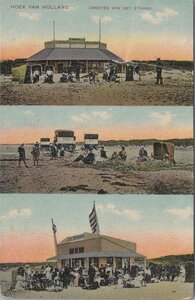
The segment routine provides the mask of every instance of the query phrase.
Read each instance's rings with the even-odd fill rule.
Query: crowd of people
[[[127,161],[127,156],[126,147],[122,145],[120,151],[113,151],[110,157],[105,150],[104,146],[98,147],[100,146],[82,146],[80,149],[79,155],[73,160],[68,164],[70,165],[74,163],[82,162],[84,164],[90,165],[96,163],[104,161]],[[52,161],[56,159],[65,157],[65,152],[74,152],[74,147],[71,148],[71,146],[67,149],[63,146],[59,148],[55,142],[47,148],[47,154],[48,152]],[[38,142],[36,142],[33,147],[31,152],[34,166],[39,164],[40,157],[42,148]],[[138,155],[136,159],[136,163],[142,163],[148,161],[148,155],[147,151],[144,146],[141,146]],[[26,160],[25,147],[23,143],[18,147],[19,159],[19,168],[21,165],[22,161],[27,168]]]
[[[174,281],[181,277],[185,277],[185,269],[177,265],[161,265],[150,263],[148,267],[133,265],[130,267],[128,263],[123,268],[120,266],[115,269],[109,264],[104,265],[102,264],[98,267],[95,263],[91,263],[88,269],[83,267],[76,263],[74,268],[67,265],[59,268],[54,266],[48,265],[32,269],[30,265],[20,266],[17,270],[14,287],[16,291],[34,290],[61,291],[70,287],[70,286],[83,288],[89,290],[100,288],[103,286],[109,286],[113,285],[117,288],[138,288],[143,286],[145,287],[150,283],[157,283],[163,281]]]
[[[90,84],[94,83],[95,84],[100,82],[100,73],[98,69],[94,67],[91,71],[86,74],[82,76],[81,75],[82,70],[80,65],[77,65],[73,68],[70,64],[67,68],[62,70],[61,76],[59,82],[64,83],[69,83],[80,82],[82,78],[84,82],[85,81],[89,81]],[[41,81],[44,83],[54,83],[54,75],[53,68],[49,66],[46,72],[42,72],[37,66],[33,71],[32,76],[32,82],[35,83]],[[106,66],[103,71],[102,81],[107,82],[120,82],[121,79],[117,71],[117,66],[112,64]],[[158,57],[156,65],[156,84],[163,84],[163,79],[162,74],[163,66],[162,61]],[[131,63],[132,73],[132,80],[137,81],[141,81],[141,69],[140,64],[136,63]]]

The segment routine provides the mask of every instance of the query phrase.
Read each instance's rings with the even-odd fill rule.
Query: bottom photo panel
[[[179,299],[193,299],[194,270],[193,241],[193,196],[167,195],[103,195],[37,195],[13,194],[11,195],[2,195],[0,220],[1,226],[0,276],[1,286],[1,294],[9,298],[50,298],[81,299]]]

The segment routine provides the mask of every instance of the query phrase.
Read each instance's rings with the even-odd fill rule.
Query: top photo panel
[[[1,105],[142,105],[192,105],[193,99],[193,0],[144,0],[140,1],[130,0],[92,0],[69,0],[65,2],[57,0],[19,0],[1,0],[1,26],[2,30],[1,39]]]

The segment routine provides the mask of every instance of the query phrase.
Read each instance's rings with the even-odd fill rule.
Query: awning
[[[144,258],[146,257],[138,253],[134,252],[87,252],[85,253],[71,254],[65,255],[61,255],[52,257],[47,260],[53,260],[53,259],[57,260],[74,259],[88,258],[97,257],[127,257],[140,258]]]

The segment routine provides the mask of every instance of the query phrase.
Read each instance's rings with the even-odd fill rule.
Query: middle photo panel
[[[0,189],[0,193],[59,193],[130,194],[193,194],[193,129],[192,125],[193,115],[191,107],[86,107],[68,107],[64,106],[52,107],[31,107],[21,106],[19,107],[2,107],[0,136],[1,140],[1,153],[2,179]]]

